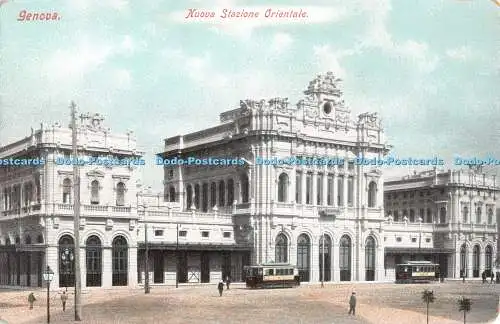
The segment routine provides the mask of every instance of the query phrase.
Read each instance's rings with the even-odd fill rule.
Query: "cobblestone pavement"
[[[274,323],[278,324],[293,323],[333,323],[337,324],[350,323],[426,323],[425,314],[425,306],[421,300],[421,293],[426,287],[434,290],[436,301],[430,308],[430,323],[449,324],[463,323],[463,314],[458,312],[456,300],[462,295],[472,298],[472,310],[468,315],[467,323],[485,323],[492,322],[496,315],[500,285],[484,285],[479,282],[462,283],[457,281],[443,284],[398,285],[394,284],[331,284],[322,288],[317,285],[305,285],[294,289],[248,290],[241,285],[233,285],[229,291],[225,290],[223,296],[219,297],[215,285],[170,287],[153,287],[150,295],[145,295],[142,290],[117,289],[113,290],[90,290],[83,295],[83,319],[80,323],[173,323]],[[0,290],[0,318],[7,320],[11,324],[37,324],[46,322],[46,296],[43,290],[35,291],[36,300],[34,310],[28,310],[26,299],[29,292],[11,291]],[[72,323],[74,316],[72,294],[69,299],[66,312],[63,313],[58,293],[51,293],[51,323]],[[356,291],[358,298],[357,316],[349,316],[347,301],[352,291]]]

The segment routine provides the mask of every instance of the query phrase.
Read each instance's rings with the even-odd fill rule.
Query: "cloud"
[[[62,81],[66,82],[81,81],[85,75],[93,71],[107,61],[113,53],[113,46],[106,44],[101,44],[91,41],[87,38],[83,38],[76,46],[57,49],[46,61],[42,69],[42,74],[46,76],[49,82],[58,83]]]
[[[316,64],[321,70],[325,70],[333,72],[336,76],[341,78],[346,76],[346,71],[341,65],[340,61],[344,58],[358,53],[358,49],[340,49],[336,50],[329,45],[321,45],[313,47],[313,52]]]
[[[120,11],[129,10],[129,4],[128,0],[73,0],[68,3],[72,8],[81,12],[87,13],[91,11],[98,11],[104,8],[108,8]]]
[[[468,46],[461,46],[461,47],[450,49],[449,48],[446,52],[447,57],[453,60],[462,61],[466,61],[470,59],[474,56],[474,53],[472,49]]]
[[[271,48],[273,52],[280,53],[288,49],[294,41],[291,35],[287,33],[281,32],[279,32],[274,35],[272,43]]]
[[[128,70],[124,69],[117,69],[115,70],[114,70],[111,76],[111,80],[114,89],[120,89],[125,90],[130,88],[132,83],[132,78],[131,74]]]

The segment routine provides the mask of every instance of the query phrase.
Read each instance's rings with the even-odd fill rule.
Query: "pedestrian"
[[[29,309],[33,309],[33,305],[36,300],[36,299],[33,292],[31,292],[28,297],[29,307]]]
[[[491,283],[495,282],[494,281],[494,276],[495,276],[493,271],[491,271]]]
[[[226,276],[226,289],[229,290],[230,285],[231,281],[229,276]]]
[[[63,293],[61,295],[61,299],[63,311],[65,311],[67,299],[68,299],[68,296],[67,296],[65,291],[63,291]]]
[[[352,315],[355,315],[356,301],[356,294],[357,293],[353,292],[350,298],[349,303],[349,316],[352,312]]]
[[[224,285],[224,283],[222,279],[221,279],[218,284],[218,287],[219,295],[222,296]]]
[[[486,277],[486,273],[484,270],[482,273],[482,280],[483,284],[486,283],[487,275]]]

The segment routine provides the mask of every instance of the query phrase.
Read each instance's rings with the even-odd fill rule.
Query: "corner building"
[[[183,237],[206,237],[205,253],[201,245],[191,248],[186,244],[178,273],[187,272],[190,278],[203,268],[222,267],[231,262],[231,275],[241,279],[242,265],[270,262],[287,262],[297,265],[302,281],[371,281],[384,279],[383,221],[383,178],[380,168],[355,164],[355,157],[382,158],[388,151],[380,121],[375,114],[365,113],[352,120],[350,111],[345,105],[337,78],[330,72],[312,79],[304,93],[305,97],[295,105],[290,105],[286,98],[274,98],[270,100],[242,100],[238,108],[220,114],[220,125],[193,133],[165,139],[165,151],[160,154],[164,159],[213,158],[245,159],[244,165],[230,166],[168,165],[164,169],[165,201],[186,213],[183,223],[190,222],[189,213],[207,213],[216,218],[218,214],[231,214],[231,223],[225,224],[233,230],[232,248],[222,257],[209,255],[210,235],[221,230],[215,225],[198,226],[182,230]],[[303,165],[289,164],[265,165],[257,163],[259,159],[284,159],[288,157],[342,159],[346,162],[340,165]],[[238,245],[250,247],[248,252],[234,251]]]
[[[57,159],[72,159],[72,130],[57,123],[51,126],[44,124],[25,138],[0,148],[0,159],[43,159],[44,164],[29,166],[0,166],[0,286],[44,287],[43,274],[48,264],[55,274],[50,287],[73,287],[75,279],[74,264],[75,251],[74,228],[73,165],[57,162]],[[138,216],[136,205],[137,164],[128,166],[88,164],[80,167],[80,199],[81,203],[80,234],[80,259],[83,287],[137,286],[137,232]],[[77,127],[79,159],[139,159],[142,153],[137,150],[133,133],[115,134],[103,125],[103,118],[99,115],[82,114]]]

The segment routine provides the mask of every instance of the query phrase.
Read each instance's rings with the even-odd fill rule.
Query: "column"
[[[138,265],[137,260],[137,251],[138,251],[137,247],[129,247],[128,254],[129,252],[129,256],[128,277],[128,286],[132,288],[136,288],[138,285],[137,279],[138,268],[137,270]]]
[[[103,261],[102,268],[102,287],[112,287],[112,250],[111,246],[107,247],[103,247],[102,252],[102,263]],[[142,276],[143,281],[144,283],[144,276]]]
[[[467,278],[472,278],[473,276],[473,255],[472,250],[471,248],[467,248]]]
[[[483,249],[480,250],[479,263],[479,276],[481,277],[482,274],[485,269],[485,250]]]
[[[347,207],[347,203],[348,189],[347,182],[348,184],[348,178],[347,174],[344,174],[343,179],[344,177],[343,184],[343,206],[346,207]]]
[[[336,171],[333,175],[333,184],[332,188],[333,194],[332,192],[333,204],[334,208],[338,207],[337,199],[338,193],[338,175]]]
[[[339,244],[337,243],[337,239],[335,239],[332,245],[333,259],[332,263],[333,273],[332,281],[337,282],[341,281],[340,280],[340,266],[339,268],[340,263],[339,248]]]
[[[319,270],[320,272],[319,265],[320,249],[319,245],[320,240],[317,241],[312,238],[311,257],[312,257],[310,271],[310,282],[319,282]]]

